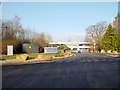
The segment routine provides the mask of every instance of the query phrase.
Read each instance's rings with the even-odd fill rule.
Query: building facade
[[[120,15],[119,14],[116,18],[115,16],[115,20],[114,20],[112,25],[115,30],[116,28],[116,33],[118,33],[120,38]]]
[[[27,44],[28,43],[22,45],[22,52],[25,53],[39,53],[40,46],[37,44],[29,44],[31,43]]]
[[[70,48],[71,51],[74,52],[79,52],[77,51],[84,52],[89,52],[89,51],[91,47],[90,44],[91,46],[90,42],[50,42],[52,43],[48,43],[52,45],[57,45],[59,47],[61,45],[65,45]]]

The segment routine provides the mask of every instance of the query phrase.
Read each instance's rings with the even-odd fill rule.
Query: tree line
[[[27,43],[31,43],[38,44],[43,48],[47,46],[49,46],[49,42],[52,41],[52,37],[47,33],[41,32],[42,33],[34,32],[36,31],[29,28],[23,28],[22,24],[20,22],[20,17],[16,16],[12,19],[10,20],[3,20],[2,23],[2,54],[7,54],[7,45],[13,45],[14,47],[13,49],[14,53],[21,53],[22,51],[22,44]]]
[[[91,42],[91,46],[93,51],[94,49],[94,42],[96,45],[96,51],[99,51],[99,53],[102,49],[106,51],[109,50],[116,51],[120,51],[120,42],[119,33],[115,31],[117,31],[115,27],[114,29],[110,23],[108,26],[107,22],[103,21],[104,22],[100,22],[95,25],[91,25],[86,28],[86,32],[85,41]],[[115,25],[119,25],[118,24],[118,22],[116,22]],[[118,14],[117,18],[119,18],[120,15]],[[117,27],[119,26],[115,26]]]

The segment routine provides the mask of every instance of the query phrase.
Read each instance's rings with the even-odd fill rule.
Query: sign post
[[[8,45],[7,48],[7,55],[13,55],[13,45]]]
[[[95,47],[96,43],[94,43],[94,53],[95,51]]]

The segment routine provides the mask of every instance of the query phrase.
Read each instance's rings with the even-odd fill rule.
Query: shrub
[[[58,47],[58,50],[70,50],[69,47],[66,46],[66,45],[62,45]]]

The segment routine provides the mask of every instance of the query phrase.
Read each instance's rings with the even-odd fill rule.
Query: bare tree
[[[52,39],[52,37],[50,35],[43,32],[41,33],[36,36],[35,42],[39,44],[40,46],[44,48],[45,47],[49,45],[49,43]]]
[[[107,24],[104,20],[104,22],[100,22],[95,25],[88,26],[88,28],[86,30],[86,34],[85,41],[88,41],[92,43],[96,43],[97,47],[97,51],[100,51],[100,44],[103,36],[107,28]]]
[[[46,33],[45,32],[45,36],[46,40],[48,43],[52,41],[52,38],[50,34]]]
[[[24,29],[23,29],[21,24],[20,23],[20,18],[16,16],[11,20],[5,20],[7,21],[3,20],[2,25],[2,53],[5,54],[6,54],[6,49],[7,47],[5,46],[10,45],[14,45],[14,53],[18,52],[22,49],[20,49],[22,43],[20,42],[23,40],[24,34]]]
[[[16,16],[11,20],[5,21],[3,19],[2,26],[2,38],[8,38],[8,39],[12,38],[16,38],[23,39],[24,33],[24,31],[21,24],[20,23],[20,18]]]
[[[1,53],[6,54],[7,49],[6,46],[9,45],[14,45],[14,53],[17,53],[21,50],[23,42],[24,43],[36,43],[43,47],[44,49],[44,47],[49,45],[49,41],[50,42],[52,41],[52,37],[47,33],[39,33],[41,34],[34,32],[36,31],[29,28],[24,29],[21,24],[20,22],[20,18],[16,16],[11,20],[3,20],[2,23],[2,30],[1,34],[2,32],[2,38],[1,36],[2,40],[2,48],[3,52]]]
[[[29,28],[25,28],[24,31],[24,41],[27,43],[31,43],[35,42],[35,39],[36,35],[39,35],[35,32],[36,31]]]

